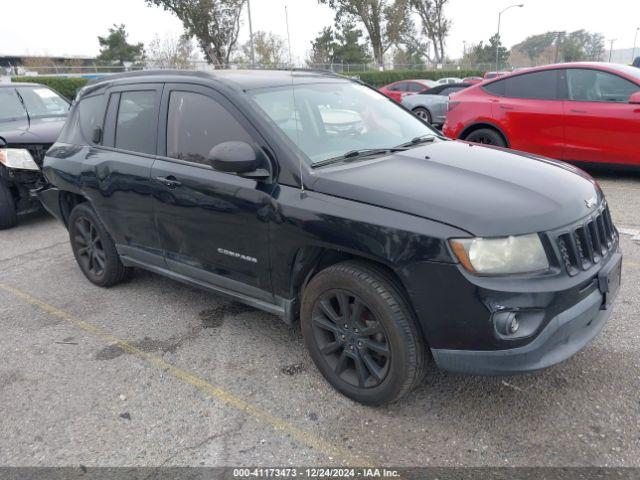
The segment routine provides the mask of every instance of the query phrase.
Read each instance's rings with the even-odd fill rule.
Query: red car
[[[451,138],[511,148],[567,161],[589,163],[602,163],[640,166],[640,69],[629,66],[597,63],[573,63],[545,66],[512,74],[468,88],[452,96],[443,132]]]
[[[436,81],[425,79],[418,79],[414,80],[405,80],[392,83],[383,87],[379,88],[380,92],[398,102],[401,103],[404,96],[419,93],[429,89],[437,85]]]

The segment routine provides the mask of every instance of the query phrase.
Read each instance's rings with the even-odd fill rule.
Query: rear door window
[[[156,150],[157,117],[156,90],[142,91],[124,91],[120,94],[120,98],[115,131],[115,148],[149,154],[155,154]]]

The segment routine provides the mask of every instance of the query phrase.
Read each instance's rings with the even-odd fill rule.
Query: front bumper
[[[611,309],[601,310],[604,300],[603,294],[596,289],[579,303],[555,316],[532,342],[524,346],[505,350],[483,351],[440,349],[431,349],[438,367],[448,371],[472,374],[489,375],[505,375],[529,372],[544,369],[567,359],[585,347],[600,333],[611,314]]]

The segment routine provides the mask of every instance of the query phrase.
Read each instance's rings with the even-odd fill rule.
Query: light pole
[[[251,68],[255,68],[255,58],[254,41],[252,24],[251,11],[251,7],[250,0],[247,0],[248,14],[249,25],[250,41],[251,66]]]
[[[609,58],[608,62],[611,63],[612,59],[612,53],[614,42],[618,39],[611,39],[610,42],[610,47]]]
[[[512,8],[517,7],[521,8],[524,7],[524,4],[514,4],[505,8],[499,12],[498,19],[497,41],[496,42],[496,72],[500,71],[499,70],[499,55],[500,37],[501,17],[503,13]]]
[[[634,39],[634,43],[632,57],[632,64],[635,60],[635,55],[637,42],[638,32],[640,31],[640,27],[639,26],[636,30]]]

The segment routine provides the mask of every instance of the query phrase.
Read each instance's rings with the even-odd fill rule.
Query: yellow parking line
[[[322,453],[334,461],[339,460],[350,466],[360,466],[373,463],[367,462],[362,458],[352,455],[321,438],[303,430],[223,389],[212,384],[192,373],[175,366],[165,361],[160,357],[141,350],[97,326],[79,319],[70,314],[15,288],[0,282],[1,289],[53,316],[68,322],[88,333],[92,334],[110,344],[114,344],[131,354],[168,373],[175,378],[194,387],[202,393],[218,400],[258,420],[276,430],[290,434],[293,438]]]
[[[635,262],[630,260],[624,260],[623,262],[624,266],[629,267],[636,268],[640,268],[640,263]]]

